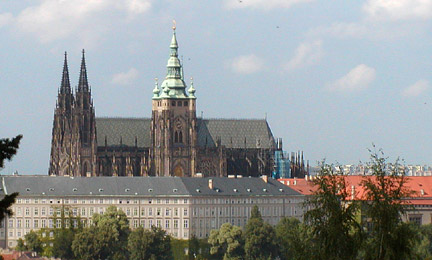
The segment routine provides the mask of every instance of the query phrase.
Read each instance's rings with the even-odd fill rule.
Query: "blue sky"
[[[326,157],[327,161],[346,164],[369,160],[368,148],[373,144],[382,148],[391,160],[399,156],[409,164],[431,164],[432,124],[430,117],[432,113],[431,84],[432,0],[365,0],[361,1],[281,0],[170,1],[142,0],[38,0],[20,1],[6,0],[0,2],[0,137],[12,137],[19,133],[24,135],[18,154],[0,173],[6,174],[16,170],[23,174],[46,174],[48,170],[53,116],[58,88],[60,84],[64,50],[69,53],[69,68],[72,85],[77,86],[81,49],[86,49],[87,68],[97,116],[149,117],[151,113],[151,99],[155,76],[161,79],[165,76],[173,19],[177,20],[177,37],[184,62],[185,79],[193,77],[198,99],[198,116],[202,110],[205,118],[267,118],[275,137],[283,137],[285,151],[303,150],[312,165]]]

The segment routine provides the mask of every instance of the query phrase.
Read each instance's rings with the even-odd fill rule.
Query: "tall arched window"
[[[174,143],[183,143],[183,138],[182,131],[175,131],[174,134]]]
[[[182,131],[179,131],[179,143],[183,143],[183,140]]]
[[[175,131],[174,136],[174,143],[178,143],[179,141],[179,136],[178,131]]]
[[[88,162],[86,162],[88,161],[84,162],[82,170],[82,172],[81,176],[86,176],[88,171],[89,171]]]

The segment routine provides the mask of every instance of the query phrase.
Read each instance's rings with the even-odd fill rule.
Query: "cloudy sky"
[[[368,150],[373,144],[384,149],[391,160],[399,156],[409,164],[431,164],[432,126],[431,70],[432,66],[432,0],[365,0],[357,1],[335,0],[222,0],[218,1],[132,0],[33,0],[21,1],[5,0],[0,2],[0,137],[11,137],[19,133],[24,135],[18,155],[0,172],[6,174],[16,170],[23,174],[47,174],[49,162],[52,122],[57,93],[61,78],[64,51],[68,51],[71,84],[77,86],[81,49],[86,49],[87,67],[97,116],[149,117],[151,112],[151,98],[155,77],[164,78],[173,18],[177,20],[177,35],[184,64],[185,78],[193,77],[198,99],[198,111],[208,118],[267,118],[275,137],[283,137],[285,151],[302,150],[313,165],[324,158],[328,161],[346,164],[369,160]]]

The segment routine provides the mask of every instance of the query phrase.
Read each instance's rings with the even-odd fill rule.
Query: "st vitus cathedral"
[[[83,52],[78,86],[73,94],[70,84],[66,53],[65,56],[62,79],[54,115],[49,175],[86,176],[197,176],[198,172],[203,176],[218,176],[237,175],[248,176],[271,175],[274,165],[274,154],[277,149],[274,138],[266,120],[238,119],[204,119],[196,116],[196,99],[193,81],[187,88],[183,75],[182,65],[178,57],[178,45],[174,28],[170,48],[170,55],[168,60],[166,77],[160,85],[156,82],[153,90],[151,118],[96,118],[87,75],[84,51]]]

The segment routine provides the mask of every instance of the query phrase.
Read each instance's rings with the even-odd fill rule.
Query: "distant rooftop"
[[[21,196],[87,196],[91,195],[96,196],[183,196],[187,197],[196,196],[271,196],[302,195],[300,193],[270,178],[265,181],[264,178],[252,177],[235,178],[221,177],[202,178],[180,177],[77,177],[55,176],[24,176],[1,176],[2,185],[1,190],[2,194],[10,194],[14,192],[19,192]]]

